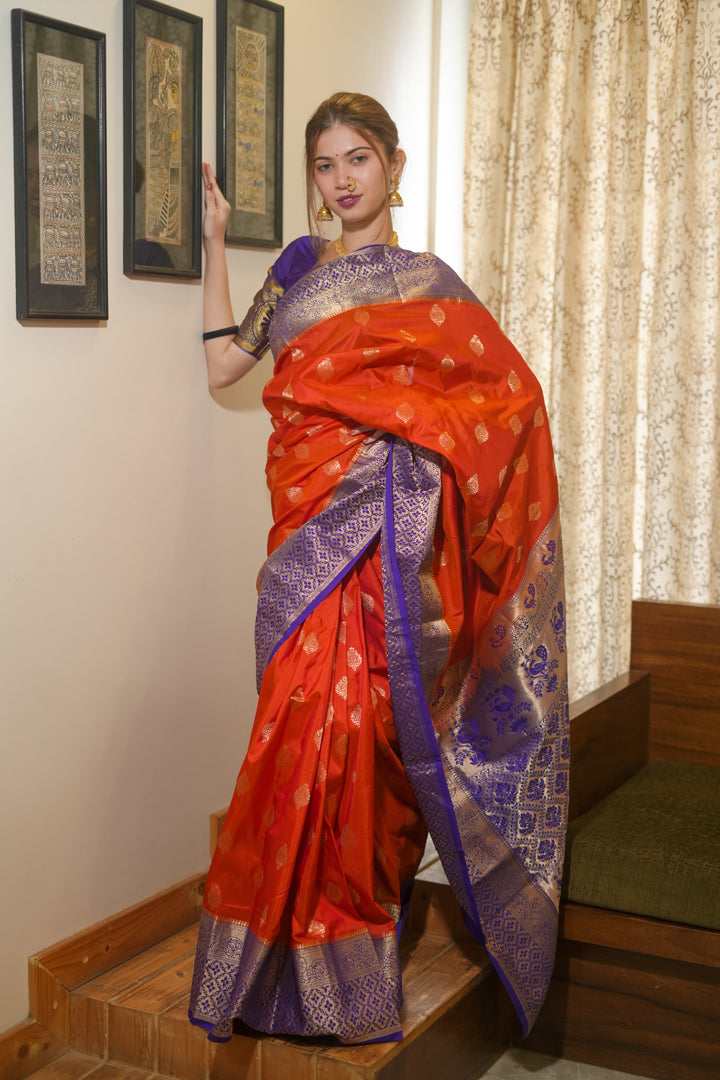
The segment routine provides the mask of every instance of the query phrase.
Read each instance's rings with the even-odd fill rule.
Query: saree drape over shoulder
[[[207,880],[190,1014],[215,1039],[229,1038],[233,1017],[266,1032],[333,1037],[348,1043],[401,1037],[398,941],[403,912],[429,829],[469,928],[484,942],[527,1031],[542,1004],[553,966],[566,819],[569,758],[563,578],[556,480],[546,413],[538,382],[492,318],[457,276],[434,256],[379,246],[314,268],[282,294],[272,319],[270,341],[277,361],[263,398],[272,418],[267,471],[274,513],[267,560],[260,574],[256,633],[259,703],[250,743]]]

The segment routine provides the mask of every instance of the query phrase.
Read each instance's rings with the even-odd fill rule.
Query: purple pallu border
[[[384,499],[384,466],[389,450],[388,436],[378,432],[367,444],[344,479],[329,506],[296,531],[268,557],[258,576],[258,605],[255,624],[256,674],[258,693],[265,668],[277,650],[325,596],[329,594],[368,548],[382,527]]]
[[[483,942],[513,1002],[525,1033],[531,1028],[545,994],[553,966],[557,927],[557,910],[540,869],[526,865],[512,841],[497,828],[481,799],[469,793],[451,737],[441,737],[421,669],[425,617],[420,565],[431,546],[440,496],[441,458],[433,453],[397,440],[393,446],[386,470],[385,518],[382,532],[387,654],[395,726],[404,765],[437,850],[471,932]],[[520,696],[533,697],[511,661],[503,672],[478,664],[468,684],[474,689],[464,703],[470,712],[482,714],[478,734],[498,749],[499,763],[489,766],[491,786],[502,780],[504,741],[494,728],[492,710],[488,703],[497,688],[516,687]],[[559,742],[547,734],[548,716],[567,699],[564,682],[542,707],[535,702],[535,725],[523,739],[536,757],[538,749]],[[555,630],[539,614],[534,623],[524,615],[518,622],[524,631],[521,660],[526,666]],[[543,584],[562,613],[561,570],[553,580],[543,571]],[[562,753],[555,749],[555,760],[562,769]],[[506,608],[512,613],[516,597]]]
[[[482,931],[478,920],[473,917],[474,900],[461,843],[421,677],[418,660],[420,626],[411,625],[407,602],[410,595],[419,591],[419,558],[413,559],[402,574],[398,561],[394,495],[400,472],[405,471],[405,490],[417,489],[413,509],[415,532],[427,536],[429,526],[434,530],[440,491],[440,470],[437,456],[428,451],[412,454],[408,444],[398,445],[394,440],[387,465],[385,484],[385,516],[383,526],[383,582],[386,610],[386,637],[389,672],[393,704],[405,704],[410,690],[410,708],[404,708],[404,715],[415,715],[416,733],[422,736],[422,758],[407,736],[407,725],[394,718],[404,766],[409,775],[437,850],[446,853],[454,849],[457,858],[454,862],[451,881],[457,893],[463,897],[462,906],[473,933],[482,940]],[[415,535],[408,547],[415,556],[422,551],[422,545],[414,542],[421,538]],[[396,701],[396,691],[402,683],[406,688]],[[422,602],[416,595],[416,608]]]

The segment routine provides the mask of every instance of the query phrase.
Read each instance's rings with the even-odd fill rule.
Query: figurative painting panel
[[[157,243],[178,245],[182,244],[182,164],[183,150],[182,127],[182,46],[148,37],[145,42],[146,64],[146,239]]]
[[[235,209],[262,214],[266,213],[266,89],[267,67],[267,36],[239,26],[236,29],[236,144],[235,167]]]
[[[124,0],[124,196],[123,269],[130,277],[197,278],[201,276],[202,189],[200,175],[202,51],[202,18],[154,0]]]

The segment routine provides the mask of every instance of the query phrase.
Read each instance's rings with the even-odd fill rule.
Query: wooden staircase
[[[236,1034],[228,1044],[212,1044],[187,1018],[202,878],[193,879],[31,959],[31,1002],[36,1026],[50,1033],[49,1046],[27,1041],[3,1073],[4,1080],[21,1080],[31,1074],[34,1080],[148,1080],[170,1077],[180,1080],[432,1080],[477,1080],[510,1044],[511,1007],[485,952],[465,931],[458,908],[435,855],[431,852],[420,871],[401,944],[404,998],[402,1042],[346,1047],[323,1046],[276,1037]],[[26,1067],[35,1057],[36,1069]]]

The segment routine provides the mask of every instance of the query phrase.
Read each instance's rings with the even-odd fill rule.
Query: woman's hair
[[[305,138],[306,181],[308,218],[311,232],[316,231],[313,162],[318,139],[323,132],[337,125],[347,125],[362,135],[379,155],[383,163],[389,185],[389,164],[398,147],[398,134],[396,125],[383,106],[370,96],[358,93],[338,92],[320,104],[306,125]]]

